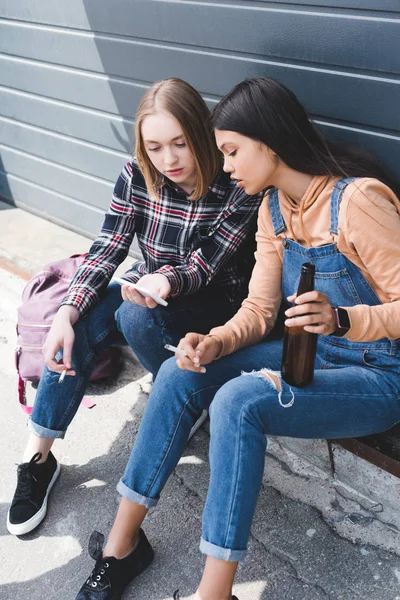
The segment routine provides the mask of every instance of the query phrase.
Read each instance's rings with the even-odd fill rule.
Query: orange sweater
[[[346,337],[353,342],[373,341],[386,337],[393,339],[400,338],[400,201],[387,186],[375,179],[359,178],[345,188],[340,206],[338,236],[335,236],[339,251],[356,265],[374,289],[382,304],[377,306],[358,305],[348,308],[351,328]],[[275,322],[281,299],[282,255],[282,234],[275,236],[270,215],[268,200],[265,198],[260,208],[258,222],[256,263],[249,286],[249,295],[235,316],[223,326],[212,329],[210,334],[219,337],[222,343],[221,356],[229,354],[245,346],[259,342],[270,332]],[[287,227],[286,236],[307,247],[317,247],[333,242],[330,232],[330,198],[336,178],[316,176],[312,180],[300,203],[296,204],[282,192],[278,191],[281,211]]]

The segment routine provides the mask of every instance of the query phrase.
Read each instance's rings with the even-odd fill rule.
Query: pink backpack
[[[22,296],[22,305],[18,308],[17,331],[17,347],[15,351],[15,359],[18,376],[18,394],[21,407],[27,414],[31,414],[33,408],[26,404],[25,381],[38,382],[41,376],[44,366],[44,360],[42,349],[56,312],[78,268],[84,260],[85,255],[74,255],[68,258],[48,264],[26,284]],[[115,346],[104,351],[100,357],[91,376],[91,381],[115,375],[118,370],[118,366],[120,355],[120,349]],[[83,403],[90,405],[84,398]]]

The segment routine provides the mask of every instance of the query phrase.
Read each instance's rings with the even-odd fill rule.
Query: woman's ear
[[[280,159],[276,152],[275,152],[271,149],[267,147],[268,153],[268,155],[271,161],[277,166],[279,165],[280,161]]]
[[[260,146],[260,147],[267,157],[273,164],[277,165],[280,163],[280,159],[278,155],[272,149],[262,142],[259,142]]]

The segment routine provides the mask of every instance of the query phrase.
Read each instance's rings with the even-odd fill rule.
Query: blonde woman
[[[108,345],[128,343],[140,361],[155,377],[163,361],[171,355],[164,347],[166,343],[175,344],[190,330],[206,332],[233,316],[246,294],[253,257],[252,243],[261,196],[248,196],[224,173],[212,131],[208,127],[209,111],[199,92],[180,79],[168,79],[154,83],[142,98],[136,117],[136,158],[126,164],[116,183],[111,203],[100,233],[77,272],[55,318],[43,350],[46,364],[29,423],[30,435],[22,463],[18,468],[18,484],[8,515],[7,524],[9,533],[23,535],[35,529],[46,515],[48,496],[59,474],[60,467],[50,450],[55,439],[63,437],[79,406],[91,374],[96,356]],[[135,234],[143,257],[123,276],[127,281],[136,283],[169,302],[167,307],[158,305],[150,296],[145,296],[128,286],[110,282],[114,272],[127,255]],[[64,370],[67,376],[62,385],[55,385]]]

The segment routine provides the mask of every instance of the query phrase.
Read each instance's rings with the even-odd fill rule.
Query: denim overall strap
[[[340,204],[345,187],[355,180],[355,178],[344,178],[336,182],[331,196],[330,215],[330,235],[338,235],[338,230],[339,210]]]
[[[280,208],[279,199],[278,189],[274,188],[271,192],[268,197],[269,204],[272,223],[274,228],[274,232],[276,236],[277,236],[286,230],[286,225],[283,218]]]

